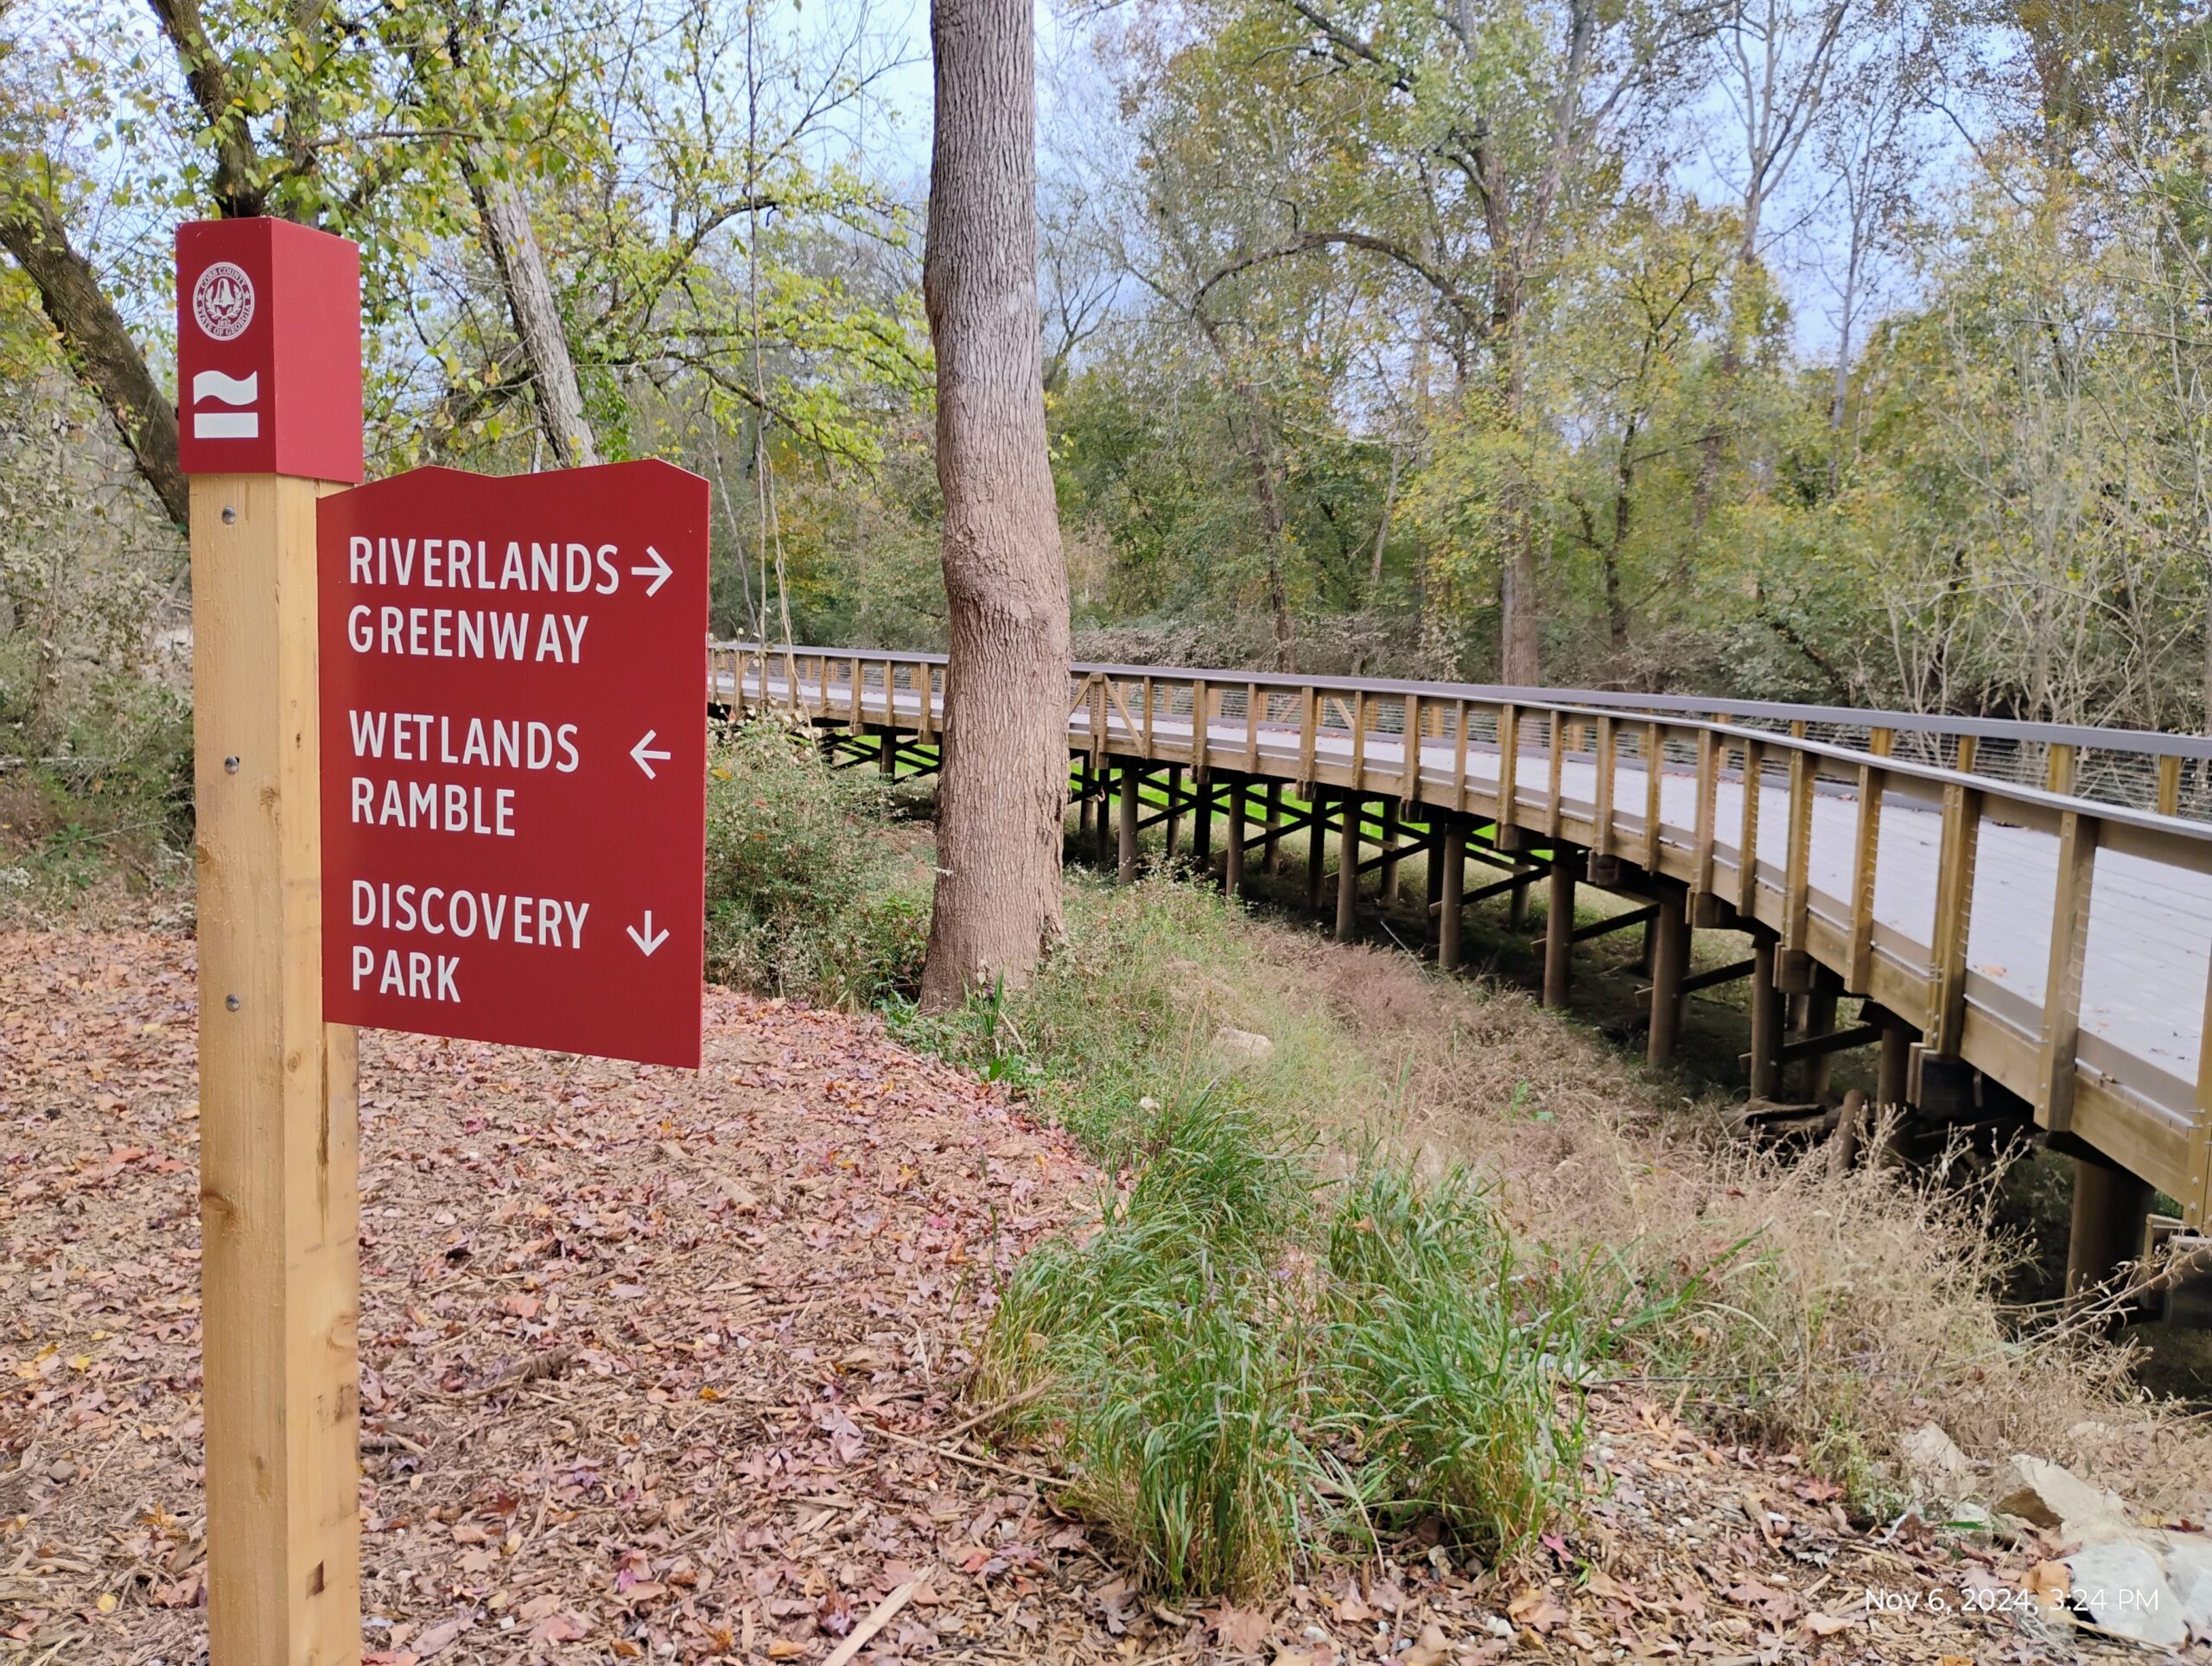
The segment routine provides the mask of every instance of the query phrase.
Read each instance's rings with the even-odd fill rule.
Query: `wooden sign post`
[[[285,222],[262,219],[188,224],[177,235],[180,452],[191,481],[205,1433],[211,1657],[213,1666],[342,1666],[360,1657],[359,1580],[357,1113],[354,1031],[322,1021],[315,501],[361,475],[359,252],[351,243]]]

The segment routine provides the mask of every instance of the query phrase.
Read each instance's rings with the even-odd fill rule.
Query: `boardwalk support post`
[[[1465,853],[1465,826],[1456,815],[1447,821],[1443,836],[1439,916],[1439,966],[1446,971],[1456,970],[1461,963],[1461,938]]]
[[[2064,1293],[2069,1302],[2078,1305],[2091,1298],[2122,1263],[2140,1255],[2145,1221],[2153,1199],[2153,1187],[2127,1170],[2099,1158],[2079,1156],[2076,1164]]]
[[[1646,1062],[1656,1066],[1670,1062],[1676,1050],[1682,1014],[1682,987],[1689,962],[1692,932],[1688,919],[1685,898],[1671,884],[1662,888],[1657,912],[1652,919],[1650,976],[1653,979]]]
[[[1224,874],[1223,883],[1225,894],[1234,899],[1243,894],[1245,884],[1246,803],[1249,783],[1247,778],[1238,773],[1227,776]]]
[[[1777,938],[1770,930],[1761,930],[1754,934],[1751,995],[1749,1091],[1752,1101],[1771,1101],[1778,1095],[1783,1012],[1783,993],[1777,987]]]
[[[1281,869],[1281,826],[1282,819],[1283,785],[1280,779],[1269,779],[1265,789],[1265,823],[1267,830],[1264,848],[1265,870],[1271,878],[1279,875]]]
[[[1813,963],[1810,989],[1805,994],[1801,1040],[1814,1040],[1835,1032],[1838,1005],[1843,985],[1841,974],[1817,962]],[[1808,1102],[1821,1101],[1828,1089],[1832,1049],[1808,1050],[1803,1055],[1803,1095]]]
[[[1357,935],[1357,903],[1360,844],[1363,814],[1362,800],[1354,793],[1343,798],[1339,839],[1339,862],[1334,936],[1338,942],[1352,942]]]
[[[1321,903],[1325,859],[1326,816],[1327,801],[1325,789],[1314,786],[1308,799],[1307,855],[1306,880],[1306,906],[1309,912],[1318,912]]]
[[[1096,804],[1093,830],[1095,839],[1094,862],[1102,872],[1108,867],[1112,856],[1115,836],[1113,816],[1109,813],[1109,801],[1116,766],[1109,761],[1101,763],[1093,773]]]
[[[1916,1031],[1892,1014],[1884,1013],[1878,1015],[1881,1028],[1878,1064],[1877,1087],[1874,1102],[1877,1111],[1891,1111],[1903,1107],[1907,1101],[1909,1065]]]
[[[1395,909],[1400,899],[1400,859],[1401,831],[1399,803],[1395,798],[1385,798],[1381,805],[1381,838],[1382,861],[1380,876],[1378,908],[1386,917]]]
[[[1548,1008],[1565,1008],[1571,979],[1575,907],[1576,878],[1573,862],[1566,853],[1554,849],[1548,878],[1541,1003]]]
[[[1441,904],[1444,868],[1446,855],[1446,842],[1437,815],[1428,811],[1427,864],[1423,898],[1426,918],[1438,918]]]
[[[1135,881],[1137,873],[1139,791],[1141,773],[1133,763],[1126,760],[1120,766],[1119,775],[1117,882],[1125,886]]]

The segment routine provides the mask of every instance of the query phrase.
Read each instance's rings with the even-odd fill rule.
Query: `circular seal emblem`
[[[238,264],[220,260],[205,268],[194,283],[192,296],[193,315],[200,331],[211,340],[227,342],[241,335],[250,325],[255,311],[255,292],[250,277]]]

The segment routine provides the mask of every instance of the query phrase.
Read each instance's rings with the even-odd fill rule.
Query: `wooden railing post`
[[[1873,925],[1881,812],[1887,778],[1884,771],[1866,764],[1859,769],[1859,810],[1854,842],[1852,895],[1845,981],[1846,992],[1861,996],[1867,993],[1872,970]]]
[[[1618,741],[1614,722],[1611,715],[1602,715],[1597,719],[1595,744],[1597,778],[1595,791],[1593,855],[1611,857],[1618,849],[1614,822],[1618,765]]]
[[[1717,810],[1718,775],[1716,736],[1708,727],[1698,730],[1693,855],[1690,887],[1693,897],[1702,897],[1712,890]]]
[[[2212,969],[2209,969],[2200,1032],[2199,1057],[2194,1097],[2194,1129],[2189,1134],[2183,1191],[2178,1199],[2182,1205],[2184,1225],[2200,1234],[2212,1228]]]
[[[1206,679],[1193,679],[1192,698],[1192,743],[1187,760],[1192,767],[1194,785],[1203,786],[1208,779],[1208,751],[1211,694]]]
[[[1419,801],[1421,788],[1420,768],[1424,712],[1418,694],[1408,694],[1405,697],[1402,742],[1403,756],[1400,795],[1401,804],[1410,806]]]
[[[1463,811],[1467,809],[1468,783],[1468,728],[1470,704],[1465,699],[1456,702],[1453,809]]]
[[[2094,816],[2069,811],[2062,815],[2048,965],[2044,997],[2038,1065],[2038,1094],[2044,1127],[2060,1133],[2071,1127],[2076,1081],[2081,982],[2099,825]]]
[[[1982,801],[1981,791],[1961,782],[1946,786],[1944,793],[1932,950],[1934,983],[1924,1032],[1924,1048],[1929,1052],[1947,1059],[1959,1054],[1966,1009],[1965,978]]]
[[[1736,906],[1747,921],[1755,917],[1758,896],[1758,856],[1763,779],[1764,748],[1759,741],[1747,738],[1742,742],[1743,766],[1742,799],[1738,837],[1738,868]]]
[[[1500,704],[1497,719],[1499,760],[1496,803],[1497,806],[1494,848],[1501,850],[1511,849],[1510,828],[1512,824],[1517,795],[1517,775],[1519,745],[1519,715],[1517,705],[1510,702]]]
[[[1662,828],[1662,792],[1664,744],[1661,726],[1654,721],[1644,728],[1646,779],[1645,831],[1643,864],[1648,874],[1656,880],[1660,874],[1663,848]]]
[[[1298,795],[1310,804],[1316,801],[1316,764],[1319,711],[1316,689],[1310,685],[1301,690],[1301,699],[1298,784]]]
[[[1563,828],[1563,786],[1566,749],[1565,717],[1555,709],[1548,716],[1548,742],[1549,761],[1548,795],[1547,834],[1555,841],[1560,836]]]
[[[2076,783],[2077,757],[2076,748],[2071,744],[2052,742],[2048,748],[2046,775],[2046,790],[2055,794],[2072,796]]]
[[[1809,906],[1809,868],[1815,776],[1813,756],[1804,751],[1792,749],[1789,775],[1789,804],[1782,945],[1784,963],[1778,974],[1786,988],[1802,988],[1802,963],[1808,951]],[[1803,724],[1792,723],[1792,735],[1802,738]]]

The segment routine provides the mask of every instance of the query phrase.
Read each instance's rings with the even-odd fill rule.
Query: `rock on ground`
[[[2186,1642],[2189,1629],[2183,1618],[2181,1601],[2167,1581],[2160,1559],[2144,1545],[2130,1541],[2108,1541],[2089,1545],[2065,1559],[2072,1575],[2074,1600],[2099,1626],[2142,1643],[2170,1647]]]

